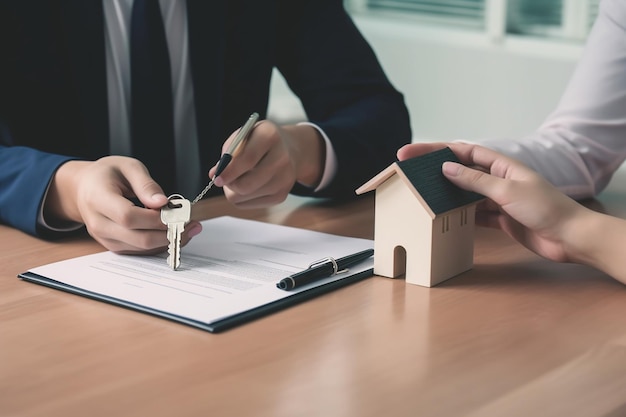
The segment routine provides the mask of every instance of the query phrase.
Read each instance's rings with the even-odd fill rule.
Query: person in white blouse
[[[626,220],[592,211],[573,200],[592,197],[602,191],[626,158],[626,3],[622,0],[602,0],[599,15],[590,34],[583,55],[557,108],[532,136],[508,140],[483,140],[480,145],[457,142],[444,144],[410,144],[398,149],[397,157],[403,160],[449,146],[464,165],[451,162],[443,164],[442,172],[450,181],[462,188],[483,194],[487,199],[477,210],[477,224],[500,229],[534,252],[552,261],[579,263],[594,267],[610,275],[621,282],[626,284],[626,271],[623,267],[623,248],[626,243]]]
[[[516,158],[532,168],[567,195],[577,199],[592,197],[604,189],[615,172],[626,158],[626,3],[622,0],[603,0],[600,4],[598,16],[590,33],[582,56],[566,89],[555,111],[551,113],[536,132],[530,136],[503,140],[480,140],[480,144]]]

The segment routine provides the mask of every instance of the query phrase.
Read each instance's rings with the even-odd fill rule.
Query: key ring
[[[171,209],[178,208],[182,207],[182,204],[176,204],[171,201],[171,200],[176,199],[184,199],[184,197],[180,194],[173,194],[169,196],[168,199],[167,207]]]

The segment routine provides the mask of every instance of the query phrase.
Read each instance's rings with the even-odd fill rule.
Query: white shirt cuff
[[[312,123],[308,122],[301,122],[296,125],[305,125],[310,126],[316,129],[320,134],[323,138],[325,142],[326,153],[325,158],[325,164],[323,174],[321,180],[319,184],[314,190],[315,193],[327,187],[334,178],[336,174],[338,164],[336,155],[334,149],[330,140],[323,130],[318,126]]]
[[[48,230],[58,232],[70,232],[75,231],[85,226],[81,223],[79,223],[70,221],[64,222],[60,225],[56,227],[49,225],[46,221],[43,212],[45,204],[49,190],[52,180],[51,179],[42,198],[42,202],[39,208],[38,218],[37,221],[38,225]]]

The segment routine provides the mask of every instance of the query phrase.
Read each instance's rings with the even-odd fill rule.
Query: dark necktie
[[[173,119],[173,106],[170,63],[165,32],[158,0],[134,0],[131,18],[130,53],[131,57],[131,124],[133,156],[142,161],[147,167],[150,173],[167,194],[175,192],[176,176]]]

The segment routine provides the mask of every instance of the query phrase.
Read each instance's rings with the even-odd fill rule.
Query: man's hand
[[[70,161],[61,166],[53,178],[44,207],[44,219],[51,225],[60,222],[70,221],[84,223],[90,235],[107,249],[117,253],[132,254],[150,254],[162,252],[167,249],[166,226],[160,221],[160,208],[168,202],[160,186],[150,176],[145,166],[139,161],[133,158],[118,156],[108,156],[95,161]],[[186,227],[181,240],[182,246],[201,231],[201,225],[193,220]],[[136,206],[130,199],[137,198],[145,207]]]
[[[306,125],[278,126],[270,121],[263,121],[256,124],[246,141],[239,146],[230,164],[216,180],[215,185],[222,187],[228,200],[239,208],[250,208],[265,207],[283,202],[296,182],[313,188],[319,184],[324,169],[325,159],[325,144],[323,139],[314,127]],[[238,132],[234,132],[223,145],[224,153]],[[214,166],[209,173],[210,178],[216,170]]]

